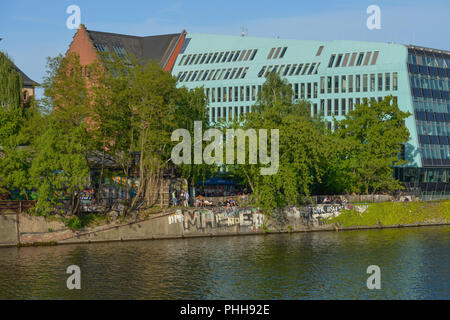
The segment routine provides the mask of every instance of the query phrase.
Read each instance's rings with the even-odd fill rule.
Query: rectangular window
[[[202,78],[202,76],[204,72],[204,70],[201,70],[198,76],[197,81],[200,81]]]
[[[330,94],[332,93],[332,78],[333,77],[329,76],[327,78],[327,93]]]
[[[355,101],[355,106],[353,107],[357,108],[355,107],[360,105],[360,98],[356,98]]]
[[[224,52],[220,52],[219,56],[218,57],[216,62],[219,63],[220,63],[223,56]]]
[[[225,72],[224,80],[227,80],[230,74],[232,69],[230,69],[232,68],[228,69],[226,73]]]
[[[341,99],[341,114],[343,117],[346,113],[346,99]]]
[[[246,86],[246,101],[250,101],[250,86]]]
[[[324,116],[325,114],[325,101],[326,100],[322,99],[320,101],[320,115]]]
[[[184,62],[186,58],[186,54],[185,56],[184,54],[179,63],[179,65],[182,65]]]
[[[278,72],[281,76],[282,75],[285,67],[285,65],[282,65],[279,70]]]
[[[284,71],[283,76],[286,76],[288,73],[290,69],[291,65],[287,65],[286,69]]]
[[[252,101],[256,101],[256,86],[253,85],[252,88]]]
[[[211,52],[208,56],[207,61],[206,59],[205,64],[208,64],[211,59],[213,54]]]
[[[355,78],[355,92],[360,92],[361,82],[361,77],[360,75],[356,75]]]
[[[213,107],[211,108],[212,112],[212,122],[215,122],[216,121],[215,116],[215,108]]]
[[[395,72],[393,74],[393,81],[392,79],[393,85],[393,91],[397,91],[398,89],[398,74],[399,73]]]
[[[353,75],[349,75],[348,78],[348,92],[351,93],[353,92]]]
[[[234,68],[230,76],[230,79],[233,79],[235,74],[237,70],[237,68]]]
[[[307,99],[311,99],[311,90],[312,92],[311,88],[312,90],[311,85],[311,83],[307,83]]]
[[[316,82],[314,82],[313,89],[313,97],[316,98],[318,97],[318,83]]]
[[[221,117],[221,109],[219,106],[217,109],[217,117],[219,121]]]
[[[317,116],[318,112],[318,107],[317,103],[314,103],[313,106],[313,116]]]
[[[301,99],[305,99],[305,84],[303,83],[301,83],[300,97]]]
[[[241,79],[245,78],[246,75],[249,68],[247,67],[246,67],[243,72],[241,76]]]
[[[221,102],[221,88],[217,88],[217,102]]]
[[[363,92],[367,92],[368,90],[368,76],[369,75],[365,74],[363,76]]]
[[[390,85],[390,73],[385,73],[385,89],[386,91],[390,91],[391,90]]]
[[[373,92],[375,91],[375,74],[371,74],[370,77],[370,91]]]
[[[211,102],[215,103],[214,102],[216,101],[216,97],[215,88],[212,88],[211,91]]]
[[[298,99],[299,95],[299,87],[298,83],[295,83],[294,86],[294,95],[295,99]]]
[[[383,75],[382,73],[378,73],[378,91],[383,91]]]
[[[239,98],[238,99],[239,95],[238,87],[236,87],[238,86],[234,87],[234,101],[237,102]]]
[[[203,55],[199,63],[202,64],[203,64],[208,55],[206,53],[204,54]]]
[[[244,101],[244,88],[245,88],[244,86],[240,86],[240,100],[238,101]]]
[[[349,66],[351,67],[352,65],[353,67],[356,59],[357,53],[352,53],[352,54]]]
[[[345,76],[341,76],[341,92],[344,93],[346,92],[346,86],[347,88],[346,80],[346,76],[344,75]]]
[[[321,76],[323,77],[320,77],[320,93],[323,94],[325,93],[325,77]]]
[[[263,76],[266,69],[266,66],[263,66],[259,73],[258,72],[258,77],[262,77]]]
[[[339,99],[334,99],[334,114],[335,116],[339,116]]]
[[[195,53],[194,56],[193,54],[189,62],[189,65],[192,65],[196,57]]]
[[[352,111],[353,111],[353,99],[351,98],[349,98],[348,104],[349,112]]]
[[[228,101],[227,96],[227,89],[225,86],[223,89],[223,102],[227,102]]]
[[[334,76],[334,93],[339,93],[339,76]]]
[[[232,97],[233,93],[233,87],[228,87],[228,102],[232,102],[233,101]]]
[[[228,109],[228,118],[229,120],[233,119],[233,107],[230,106]]]
[[[332,101],[331,99],[327,99],[327,116],[331,116],[332,114]]]
[[[210,92],[210,88],[206,88],[206,90],[205,94],[208,102],[211,102]]]

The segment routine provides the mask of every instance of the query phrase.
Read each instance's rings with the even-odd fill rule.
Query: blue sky
[[[224,1],[208,0],[173,1],[133,0],[124,1],[102,0],[89,1],[43,0],[0,0],[0,46],[0,50],[8,53],[17,65],[34,80],[39,82],[45,74],[46,57],[65,53],[76,30],[67,30],[66,21],[69,16],[65,11],[68,6],[74,4],[81,8],[81,21],[89,29],[101,31],[139,35],[150,35],[179,32],[184,29],[189,32],[239,35],[243,26],[248,30],[248,36],[288,38],[310,40],[355,40],[405,43],[450,50],[450,1],[446,0],[409,1],[403,0],[347,0],[336,1],[326,0],[307,1],[269,0],[230,0]],[[366,12],[367,6],[375,4],[381,8],[381,30],[368,30],[366,26],[368,16]]]

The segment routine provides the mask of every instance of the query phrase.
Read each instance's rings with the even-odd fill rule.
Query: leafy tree
[[[22,86],[22,78],[11,59],[4,53],[0,51],[0,108],[4,109],[7,108],[14,108],[19,106],[21,102]]]
[[[379,102],[371,101],[365,101],[347,114],[343,120],[335,122],[338,128],[334,134],[340,141],[340,149],[339,160],[331,167],[330,182],[334,182],[346,191],[362,193],[396,190],[402,187],[393,175],[393,167],[407,162],[400,159],[401,147],[409,140],[409,132],[405,125],[404,120],[411,115],[400,110],[396,101],[391,95]]]

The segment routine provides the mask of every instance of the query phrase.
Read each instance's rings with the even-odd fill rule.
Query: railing
[[[2,200],[1,202],[0,200],[0,214],[3,213],[21,213],[30,209],[34,206],[36,202],[34,201],[6,201]]]

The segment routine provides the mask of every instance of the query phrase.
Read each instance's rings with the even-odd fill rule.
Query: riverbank
[[[79,229],[69,228],[67,223],[55,217],[49,219],[25,214],[0,214],[0,246],[23,246],[122,241],[188,238],[193,237],[209,237],[264,234],[368,229],[446,225],[450,224],[450,201],[434,201],[432,202],[380,203],[353,205],[320,205],[305,207],[292,207],[280,209],[268,216],[256,208],[197,208],[164,210],[159,213],[137,215],[131,220],[119,220],[111,221],[101,218],[92,220],[92,224]]]

